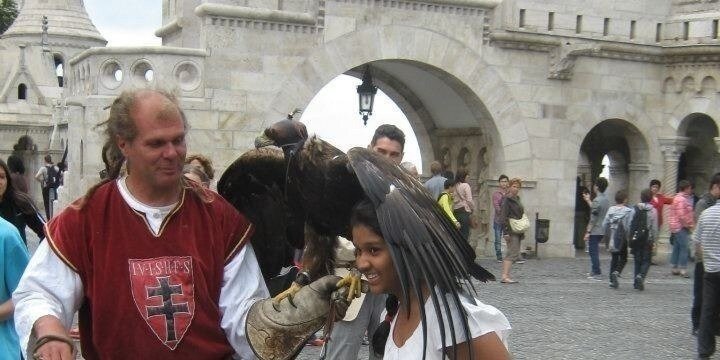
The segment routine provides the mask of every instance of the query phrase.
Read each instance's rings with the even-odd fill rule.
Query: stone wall
[[[122,89],[144,86],[163,86],[176,90],[190,122],[189,147],[211,155],[220,171],[249,146],[257,132],[295,108],[304,108],[321,88],[339,74],[358,75],[368,63],[377,70],[379,82],[408,115],[420,142],[424,166],[435,158],[445,158],[452,169],[469,168],[482,227],[472,234],[478,254],[492,254],[490,194],[499,173],[524,179],[521,195],[530,219],[536,213],[551,220],[550,241],[541,247],[539,256],[573,256],[575,177],[597,175],[599,146],[583,148],[584,141],[597,131],[601,150],[612,155],[613,190],[626,186],[633,202],[651,178],[665,179],[671,188],[687,141],[682,123],[691,114],[706,114],[715,130],[720,116],[717,82],[720,47],[716,46],[714,11],[707,11],[709,2],[690,1],[432,0],[326,0],[226,1],[170,0],[164,2],[163,27],[157,31],[166,46],[154,48],[92,48],[71,59],[68,71],[68,136],[71,141],[72,173],[77,175],[77,185],[69,185],[68,198],[95,181],[100,167],[98,134],[92,127],[107,116],[105,108]],[[717,168],[718,156],[709,137],[702,143],[705,165]],[[524,243],[533,245],[533,228]]]

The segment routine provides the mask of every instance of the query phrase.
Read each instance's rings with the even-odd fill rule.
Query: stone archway
[[[695,187],[695,192],[698,196],[707,191],[709,177],[718,170],[718,164],[720,164],[720,155],[717,150],[716,141],[718,138],[718,127],[713,119],[705,113],[693,113],[686,116],[679,125],[678,130],[678,135],[687,138],[687,145],[684,150],[684,152],[680,157],[678,167],[678,180],[683,179],[691,181]]]
[[[347,34],[319,46],[311,51],[308,57],[291,72],[263,118],[266,125],[279,119],[289,109],[307,104],[324,85],[341,73],[359,77],[366,64],[372,66],[375,84],[392,99],[407,116],[420,144],[424,170],[428,168],[431,161],[447,156],[453,172],[462,166],[467,168],[479,201],[480,216],[485,222],[492,217],[487,194],[490,190],[487,181],[502,172],[509,171],[523,178],[531,178],[533,174],[531,145],[525,123],[525,117],[520,111],[512,93],[494,70],[482,61],[481,54],[455,39],[424,29],[392,25],[367,29]],[[488,239],[487,231],[478,231],[475,235],[479,253]],[[454,55],[438,57],[437,53]],[[433,51],[442,46],[442,51]]]
[[[629,195],[628,203],[638,202],[640,190],[646,186],[648,165],[639,165],[649,163],[649,145],[647,139],[643,134],[634,124],[622,119],[609,119],[600,122],[591,129],[583,139],[580,147],[577,173],[575,215],[574,221],[575,227],[573,242],[576,248],[584,248],[582,238],[589,215],[588,208],[582,199],[580,188],[584,187],[592,191],[592,183],[603,171],[602,159],[606,156],[609,160],[608,179],[609,185],[606,191],[607,196],[612,200],[617,190],[626,190]]]
[[[649,144],[646,137],[633,123],[620,119],[608,119],[599,123],[591,129],[583,139],[580,150],[587,158],[591,180],[596,179],[603,170],[602,160],[605,155],[609,157],[609,186],[606,194],[611,197],[618,190],[627,190],[631,201],[638,199],[640,190],[646,186],[647,176],[642,169],[638,169],[637,164],[646,164],[650,161],[649,156]],[[578,169],[578,174],[581,174],[581,169]]]

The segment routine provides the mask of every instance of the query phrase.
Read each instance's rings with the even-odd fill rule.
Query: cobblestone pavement
[[[620,359],[627,360],[694,359],[697,339],[692,336],[689,316],[692,296],[692,280],[670,275],[669,265],[651,266],[644,292],[632,289],[632,257],[623,273],[618,290],[609,289],[607,281],[588,280],[586,274],[589,270],[589,260],[584,253],[575,259],[551,259],[531,260],[514,266],[512,273],[518,284],[489,283],[478,286],[481,300],[498,308],[506,314],[513,328],[510,337],[509,346],[514,359]],[[299,358],[305,360],[318,359],[318,347],[306,347]],[[500,275],[500,265],[492,259],[479,261],[496,275]],[[602,257],[603,272],[609,266],[609,257]],[[367,359],[367,347],[363,346],[359,359]]]
[[[519,284],[501,284],[497,282],[479,285],[479,299],[498,308],[505,313],[513,327],[510,337],[509,345],[514,359],[618,359],[629,360],[694,359],[697,338],[691,336],[689,315],[692,296],[692,280],[670,275],[669,265],[652,266],[643,293],[632,289],[632,258],[623,272],[618,291],[608,288],[607,281],[586,280],[589,263],[585,253],[574,259],[532,259],[523,264],[515,264],[512,274]],[[321,348],[306,346],[298,358],[302,360],[317,359]],[[499,277],[501,265],[490,259],[483,259],[481,263]],[[358,359],[368,359],[367,346],[362,346]],[[29,233],[29,245],[33,251],[38,241]],[[609,265],[609,257],[601,257],[603,272]]]

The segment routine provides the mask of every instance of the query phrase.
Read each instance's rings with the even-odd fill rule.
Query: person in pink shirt
[[[453,196],[453,212],[456,219],[461,223],[460,230],[463,237],[466,241],[469,239],[470,231],[470,217],[474,209],[471,186],[467,183],[468,173],[465,169],[459,169],[455,177],[456,183],[455,190]]]
[[[670,231],[674,239],[670,262],[672,266],[672,275],[680,275],[686,278],[689,277],[686,271],[689,253],[688,241],[690,237],[690,233],[693,229],[695,224],[694,219],[692,192],[693,188],[690,182],[686,180],[681,180],[678,184],[679,191],[673,199],[669,214],[668,223]]]

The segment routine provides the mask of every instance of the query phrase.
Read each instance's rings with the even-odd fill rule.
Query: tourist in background
[[[214,170],[212,160],[205,156],[201,154],[192,154],[187,157],[184,164],[192,165],[200,168],[206,174],[209,179],[208,183],[208,187],[211,185],[214,178]]]
[[[650,181],[650,189],[653,195],[651,203],[656,210],[658,218],[658,229],[661,229],[664,222],[663,209],[665,205],[671,205],[673,201],[673,197],[665,195],[661,192],[661,188],[662,184],[658,179],[654,179]],[[657,246],[653,248],[653,257],[655,257],[657,250]],[[656,265],[654,261],[650,260],[652,265]]]
[[[641,291],[643,290],[649,267],[651,262],[652,250],[655,246],[658,236],[658,220],[657,211],[651,203],[652,197],[652,193],[650,189],[646,189],[640,192],[641,202],[637,204],[634,208],[633,218],[630,227],[630,235],[631,251],[634,256],[634,288]]]
[[[619,288],[618,278],[622,272],[627,262],[627,235],[630,231],[630,226],[633,210],[626,205],[628,198],[627,191],[621,190],[616,193],[615,198],[616,205],[610,207],[607,212],[602,225],[604,234],[609,234],[609,240],[612,244],[611,249],[611,260],[609,272],[609,286],[612,288]],[[617,237],[618,242],[613,243]]]
[[[585,200],[585,194],[589,195],[591,191],[586,187],[581,185],[582,182],[580,177],[576,177],[575,213],[575,216],[573,242],[576,249],[583,249],[587,254],[588,250],[588,245],[584,239],[590,215],[590,207]]]
[[[41,184],[42,194],[46,217],[49,220],[52,216],[52,203],[57,197],[56,189],[59,185],[60,171],[58,167],[53,163],[51,155],[49,154],[44,156],[45,165],[39,168],[34,178]]]
[[[703,256],[704,275],[702,289],[702,300],[699,327],[697,335],[698,359],[709,359],[716,350],[716,338],[718,331],[720,312],[720,204],[716,202],[716,204],[708,208],[700,215],[694,240],[698,243]],[[711,183],[720,182],[715,174]]]
[[[460,228],[460,223],[454,216],[452,209],[452,198],[454,190],[454,181],[450,179],[446,179],[444,185],[444,190],[437,199],[439,205],[447,216],[453,223],[456,227]]]
[[[658,228],[661,228],[664,222],[663,211],[664,205],[671,205],[673,202],[673,197],[665,195],[660,192],[662,184],[660,180],[654,179],[650,181],[650,188],[652,195],[652,199],[651,203],[656,210],[658,217]]]
[[[408,173],[412,177],[417,180],[419,180],[419,173],[416,166],[411,162],[407,161],[400,164],[400,167]]]
[[[673,275],[679,275],[689,279],[686,269],[689,256],[689,244],[690,234],[693,229],[695,224],[694,219],[692,190],[693,190],[692,184],[687,180],[681,180],[678,184],[678,192],[673,199],[670,210],[668,222],[671,234],[674,239],[670,261],[672,267],[671,271]]]
[[[192,165],[186,164],[183,168],[183,176],[188,179],[193,181],[207,189],[209,189],[210,183],[210,179],[206,173],[199,167]]]
[[[38,210],[35,206],[31,198],[25,193],[18,191],[14,186],[14,179],[9,175],[10,171],[8,166],[4,161],[0,160],[0,216],[15,226],[19,233],[23,242],[27,244],[25,229],[27,225],[34,231],[41,240],[45,238],[44,231],[44,222]]]
[[[693,302],[691,310],[692,333],[696,335],[699,328],[702,303],[703,291],[704,263],[700,244],[696,238],[694,242],[695,248],[695,267],[693,275]],[[707,193],[703,194],[695,205],[694,214],[694,218],[697,223],[702,212],[708,208],[712,207],[720,196],[720,173],[716,173],[710,180],[709,189]]]
[[[498,181],[499,186],[492,196],[492,200],[494,211],[493,225],[495,254],[498,262],[502,262],[503,259],[501,250],[502,248],[501,244],[503,232],[503,224],[500,219],[500,208],[507,191],[509,184],[509,179],[507,175],[503,174],[499,176]]]
[[[15,155],[10,155],[7,160],[7,165],[9,169],[12,180],[13,185],[16,190],[25,193],[29,191],[27,182],[25,178],[25,167],[23,161],[19,156]]]
[[[458,169],[455,180],[455,189],[453,195],[453,212],[456,218],[460,223],[460,231],[464,239],[468,242],[470,232],[471,222],[470,217],[474,209],[474,205],[472,195],[472,191],[470,186],[467,182],[468,178],[468,172],[464,169]]]
[[[445,183],[448,179],[441,175],[442,167],[441,163],[437,161],[434,161],[430,164],[431,178],[424,183],[424,187],[428,190],[432,198],[437,200],[441,193],[443,192]]]
[[[520,260],[520,242],[524,237],[524,233],[515,233],[510,226],[510,219],[521,219],[524,213],[524,207],[520,200],[519,193],[522,183],[520,178],[514,178],[509,181],[509,186],[500,208],[499,220],[502,225],[502,230],[505,236],[506,244],[506,253],[503,261],[501,283],[506,284],[513,284],[518,282],[510,277],[511,268],[513,263]]]
[[[588,278],[593,280],[602,281],[599,254],[599,243],[603,240],[604,234],[602,227],[602,223],[609,208],[609,202],[605,192],[608,186],[608,181],[603,177],[598,177],[594,184],[593,189],[596,195],[592,202],[589,194],[584,195],[584,199],[591,209],[591,214],[584,239],[588,243],[588,247],[591,264],[591,269]]]

